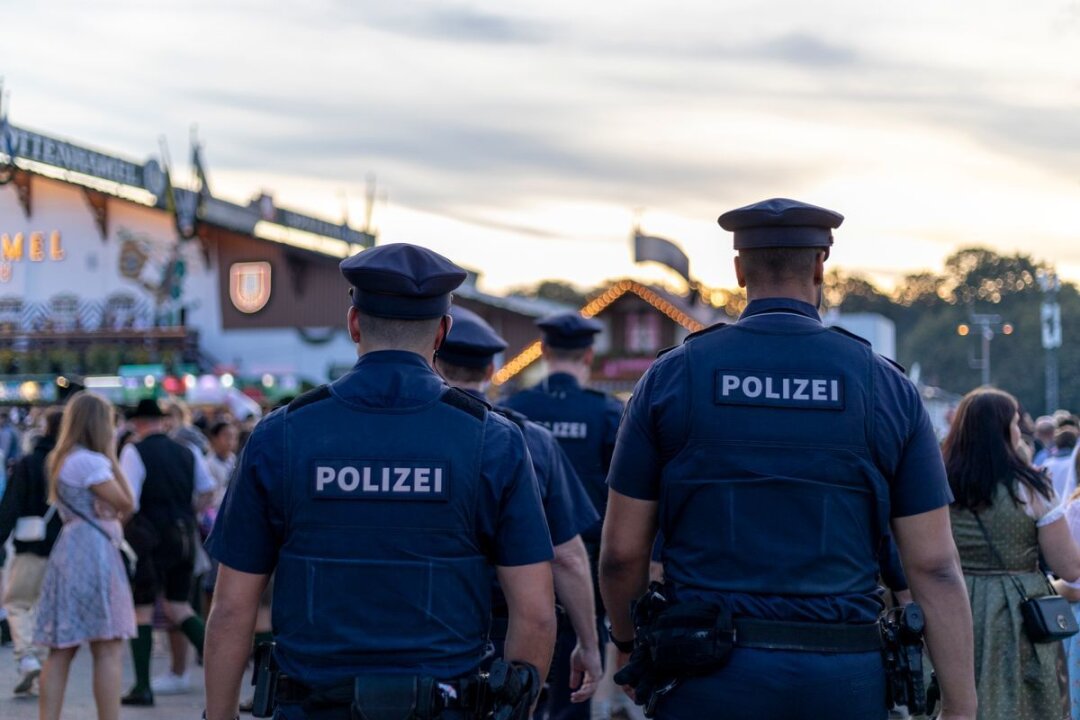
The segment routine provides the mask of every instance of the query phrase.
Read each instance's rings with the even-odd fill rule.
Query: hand
[[[93,504],[95,515],[99,518],[105,520],[120,519],[120,515],[110,503],[100,499],[94,499],[94,506]]]
[[[583,648],[579,642],[572,652],[570,665],[571,669],[569,684],[573,691],[570,697],[572,703],[579,703],[588,701],[596,691],[603,672],[599,649],[595,646],[588,649]]]
[[[624,667],[629,663],[630,653],[619,651],[617,651],[615,666],[615,670],[616,672]],[[622,685],[621,687],[625,694],[632,700],[636,700],[633,687],[629,685]]]

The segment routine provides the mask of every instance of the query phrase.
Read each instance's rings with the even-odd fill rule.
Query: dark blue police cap
[[[548,316],[539,320],[535,323],[544,333],[544,344],[554,348],[567,349],[580,349],[592,346],[596,334],[602,331],[603,327],[601,323],[591,318],[586,318],[575,312],[567,312]]]
[[[419,320],[439,317],[447,313],[451,302],[451,293],[466,279],[466,272],[442,255],[421,247],[403,243],[396,243],[369,248],[340,262],[340,270],[352,287],[350,291],[353,305],[361,312],[378,317],[407,320]]]
[[[726,212],[718,218],[718,223],[725,230],[734,232],[734,250],[774,247],[829,247],[834,243],[831,230],[840,226],[844,219],[842,215],[830,210],[798,201],[782,198],[775,198]]]
[[[485,320],[475,313],[460,306],[453,305],[449,312],[453,319],[451,329],[438,350],[438,358],[450,364],[463,367],[482,368],[491,363],[495,355],[507,348],[507,342],[495,332]]]

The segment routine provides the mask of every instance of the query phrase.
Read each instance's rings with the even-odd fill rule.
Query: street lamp
[[[969,363],[972,368],[981,370],[982,385],[989,385],[991,372],[990,349],[990,344],[995,335],[999,331],[1004,335],[1011,335],[1015,329],[1011,323],[1003,323],[1001,316],[994,314],[971,314],[970,323],[960,324],[957,328],[957,333],[963,337],[976,332],[981,342],[981,357],[969,359]]]

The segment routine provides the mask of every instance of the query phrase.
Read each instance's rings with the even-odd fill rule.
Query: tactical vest
[[[604,439],[606,416],[606,397],[601,393],[581,388],[547,392],[542,385],[518,393],[507,402],[508,406],[551,431],[563,449],[583,484],[587,494],[602,520],[607,505],[607,470],[605,466]],[[581,535],[586,542],[599,541],[600,521]]]
[[[490,548],[481,547],[476,518],[481,483],[480,468],[487,409],[484,404],[456,390],[448,390],[440,398],[417,408],[368,408],[344,402],[324,387],[296,399],[283,414],[287,479],[282,500],[285,529],[276,575],[273,608],[277,655],[284,671],[316,684],[344,679],[361,672],[394,674],[415,673],[450,679],[474,670],[483,656],[494,573],[488,559]]]
[[[194,524],[195,457],[192,450],[162,434],[152,434],[134,445],[145,467],[145,478],[141,488],[138,513],[160,530],[173,528],[178,518]]]
[[[868,447],[872,429],[875,361],[869,345],[808,320],[785,317],[780,325],[765,316],[757,316],[689,338],[685,347],[690,393],[686,446],[663,468],[659,523],[665,539],[665,574],[675,585],[688,587],[695,596],[715,592],[775,595],[822,596],[874,592],[878,570],[878,553],[888,518],[888,489]]]

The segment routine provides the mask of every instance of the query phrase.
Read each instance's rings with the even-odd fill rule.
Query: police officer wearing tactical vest
[[[622,410],[622,404],[607,394],[587,387],[594,355],[593,346],[595,337],[603,328],[595,319],[582,317],[579,313],[567,312],[544,317],[536,323],[542,332],[542,356],[547,366],[548,376],[537,385],[517,393],[506,400],[506,406],[550,430],[565,451],[601,519],[582,534],[593,565],[594,580],[599,551],[600,531],[607,501],[606,480]],[[589,720],[588,706],[571,704],[571,689],[562,682],[569,675],[572,652],[577,643],[572,629],[564,623],[559,626],[559,635],[552,663],[552,684],[546,709],[548,720]],[[600,628],[602,639],[606,633]]]
[[[891,525],[913,595],[925,613],[926,639],[942,689],[942,718],[975,718],[971,613],[949,522],[950,494],[935,437],[914,385],[858,337],[823,326],[818,314],[826,259],[842,215],[793,200],[772,199],[723,214],[719,225],[734,233],[736,275],[750,302],[737,323],[702,330],[659,358],[639,382],[623,420],[609,478],[611,489],[601,554],[601,587],[623,666],[618,680],[664,720],[835,718],[879,719],[887,716],[882,640],[876,622],[882,604],[876,583],[879,550]],[[631,618],[631,603],[646,591],[650,547],[658,527],[664,538],[665,585],[642,597]]]
[[[432,368],[433,355],[449,333],[451,292],[463,282],[466,273],[442,256],[414,245],[392,244],[366,250],[341,262],[341,270],[352,287],[347,326],[360,357],[351,372],[266,416],[250,437],[207,547],[221,565],[208,627],[205,660],[208,720],[235,718],[260,596],[270,574],[276,571],[273,610],[276,715],[279,719],[400,718],[459,720],[496,708],[508,718],[525,718],[548,667],[554,639],[554,605],[550,563],[553,551],[529,455],[518,427],[469,394],[448,387]],[[496,576],[505,594],[509,618],[504,658],[486,679],[476,676],[487,647],[492,585]]]
[[[580,533],[594,526],[598,517],[565,454],[550,431],[508,408],[496,407],[495,411],[505,416],[521,428],[533,463],[555,552],[552,568],[556,594],[578,639],[572,655],[569,676],[552,680],[571,690],[570,701],[584,703],[591,698],[603,673],[596,621],[594,590],[589,558]],[[450,384],[483,401],[483,388],[493,377],[495,356],[507,347],[507,343],[477,314],[458,305],[449,310],[454,322],[436,357],[436,368]],[[495,644],[496,655],[501,655],[501,644],[505,635],[506,610],[501,591],[496,589],[493,611],[492,640]]]

